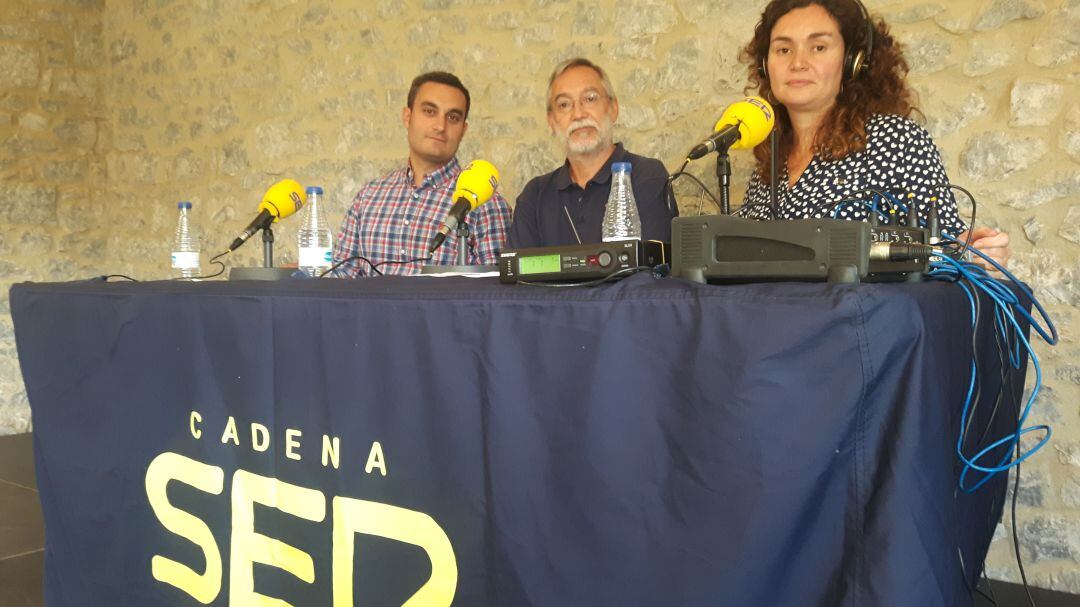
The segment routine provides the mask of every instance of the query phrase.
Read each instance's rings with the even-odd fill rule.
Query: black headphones
[[[858,7],[862,15],[866,30],[866,42],[864,47],[859,49],[848,48],[845,54],[843,69],[844,80],[849,82],[855,79],[869,67],[874,39],[874,26],[867,10],[860,0],[853,0]],[[764,79],[768,79],[767,63],[768,49],[762,58],[761,63],[757,68],[759,76]]]

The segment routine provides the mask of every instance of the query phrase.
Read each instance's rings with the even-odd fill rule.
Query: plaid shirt
[[[427,175],[419,187],[414,187],[412,167],[408,166],[368,183],[355,197],[353,205],[344,219],[334,247],[334,263],[359,255],[377,264],[387,261],[409,261],[427,257],[427,249],[453,204],[452,195],[461,167],[456,157],[442,167]],[[503,247],[511,217],[511,209],[506,201],[497,191],[490,201],[471,211],[466,218],[470,231],[468,263],[472,265],[497,263],[499,249]],[[458,236],[452,231],[442,246],[435,252],[432,260],[380,265],[379,270],[386,274],[419,274],[423,265],[451,265],[457,263]],[[373,275],[371,269],[361,260],[354,260],[341,266],[335,273],[340,277],[355,277]]]

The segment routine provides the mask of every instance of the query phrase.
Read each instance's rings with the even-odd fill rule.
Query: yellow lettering
[[[284,601],[256,593],[254,589],[253,563],[259,563],[282,569],[310,584],[315,580],[313,559],[309,554],[285,543],[254,531],[254,504],[258,503],[310,521],[321,522],[325,517],[325,496],[320,492],[238,469],[233,477],[232,496],[232,529],[230,562],[229,605],[244,606],[250,605],[284,607],[291,605]]]
[[[338,437],[330,437],[324,434],[323,437],[322,464],[325,468],[330,461],[335,469],[339,469],[339,462],[340,442]]]
[[[270,442],[270,434],[267,427],[258,423],[251,423],[252,449],[257,452],[264,452],[268,449]]]
[[[431,563],[431,577],[401,607],[450,607],[455,594],[458,575],[456,557],[449,539],[441,527],[427,514],[381,503],[351,498],[336,497],[332,499],[333,519],[332,566],[334,607],[353,607],[354,534],[359,533],[383,537],[415,545],[424,550]]]
[[[203,520],[170,504],[167,495],[167,485],[172,480],[182,482],[204,492],[217,495],[222,493],[224,474],[222,468],[205,464],[175,453],[165,452],[155,458],[147,468],[145,483],[148,500],[155,514],[166,529],[194,543],[202,550],[206,564],[205,572],[200,575],[186,565],[159,555],[154,555],[151,560],[151,571],[154,578],[182,590],[201,603],[210,604],[220,592],[222,579],[222,563],[220,551],[210,530]]]
[[[231,441],[238,447],[240,443],[235,420],[233,416],[229,416],[227,422],[225,429],[221,438],[221,442],[224,444]]]
[[[365,468],[365,472],[370,474],[374,468],[379,468],[382,476],[387,476],[387,471],[384,456],[381,445],[378,441],[373,442]]]
[[[301,459],[301,455],[295,450],[299,448],[300,444],[298,440],[302,434],[299,430],[291,429],[286,429],[285,434],[286,446],[285,454],[287,458],[299,461]]]
[[[192,410],[190,417],[190,430],[192,435],[195,439],[199,439],[202,433],[200,429],[196,427],[196,423],[201,423],[202,419],[201,415],[196,411]]]

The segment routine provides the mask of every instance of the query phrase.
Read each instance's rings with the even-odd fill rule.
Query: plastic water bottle
[[[313,277],[318,277],[332,266],[332,233],[322,214],[319,203],[323,192],[322,187],[315,186],[306,188],[307,201],[301,226],[298,232],[298,268]]]
[[[612,178],[610,194],[606,206],[602,224],[602,238],[604,242],[637,239],[641,239],[641,222],[631,184],[631,166],[629,162],[617,162],[612,164]]]
[[[198,235],[191,224],[190,213],[193,203],[186,201],[177,202],[179,214],[171,256],[172,275],[176,278],[193,278],[200,275],[200,244]]]

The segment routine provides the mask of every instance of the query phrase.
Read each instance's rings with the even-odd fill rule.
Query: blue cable
[[[976,288],[986,294],[995,305],[995,328],[1008,346],[1009,364],[1017,370],[1021,366],[1021,344],[1026,350],[1036,372],[1035,384],[1018,420],[1017,430],[999,439],[969,458],[963,453],[964,428],[968,426],[977,369],[973,356],[968,389],[961,416],[961,431],[957,441],[957,454],[964,466],[959,479],[959,489],[969,493],[974,492],[996,475],[1024,462],[1048,442],[1053,432],[1048,425],[1024,426],[1042,384],[1042,369],[1029,341],[1024,336],[1014,310],[1018,310],[1050,345],[1056,344],[1058,337],[1056,328],[1042,307],[1029,290],[1004,268],[977,249],[969,248],[1004,274],[1028,297],[1050,329],[1049,336],[1022,307],[1018,297],[1000,281],[994,279],[981,267],[944,257],[932,263],[931,278],[956,282],[968,297],[973,329],[976,323],[975,294],[971,288]],[[1012,453],[1023,435],[1040,430],[1046,433],[1037,444],[1014,459]],[[1007,443],[1009,448],[996,466],[985,466],[977,463],[993,451]],[[967,476],[974,471],[983,473],[982,478],[970,486],[966,486]],[[1011,340],[1008,333],[1010,328],[1015,329],[1016,340]],[[966,279],[970,285],[960,282],[961,278]],[[946,239],[957,242],[954,238],[945,235]]]
[[[1049,328],[1051,333],[1047,334],[1041,325],[1037,323],[1029,313],[1020,306],[1019,310],[1048,345],[1056,345],[1059,337],[1057,330],[1044,308],[1027,287],[1005,268],[976,248],[968,246],[968,250],[973,252],[992,265],[1006,276],[1012,283],[1016,285],[1038,311],[1040,316]],[[964,244],[955,238],[946,234],[942,233],[944,239],[957,244]],[[989,275],[983,269],[979,268],[985,277]]]

